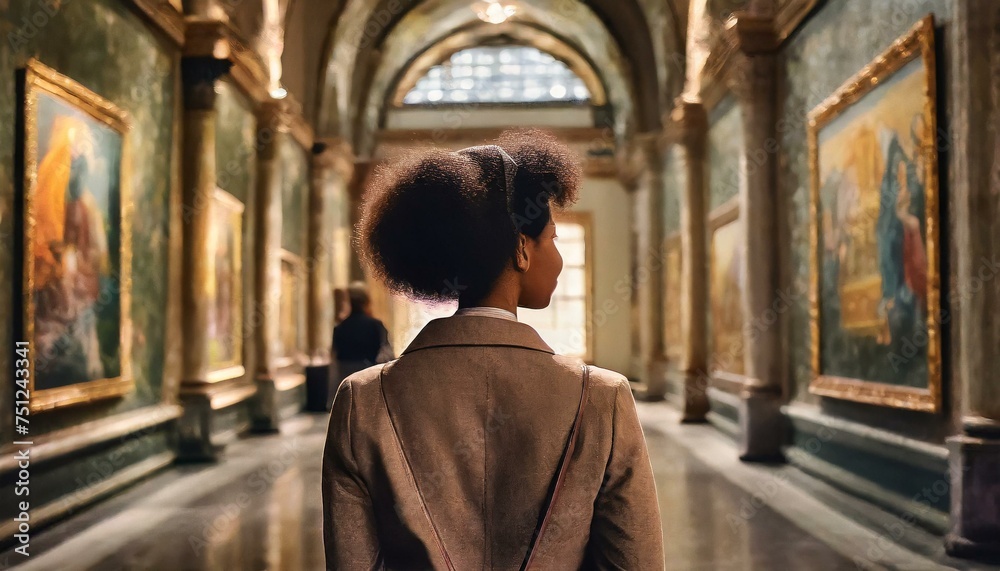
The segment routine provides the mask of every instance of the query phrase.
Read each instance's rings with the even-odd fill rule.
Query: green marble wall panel
[[[60,412],[34,415],[30,424],[35,435],[95,418],[144,406],[160,401],[164,363],[164,345],[167,290],[168,222],[169,193],[173,181],[171,169],[175,100],[176,69],[173,48],[124,2],[113,0],[67,1],[43,4],[36,0],[22,0],[0,3],[0,95],[0,240],[9,245],[12,236],[14,151],[19,142],[15,141],[14,120],[19,108],[15,92],[15,74],[31,56],[75,80],[127,111],[132,121],[131,143],[132,165],[129,183],[134,204],[133,233],[138,239],[133,239],[133,287],[131,317],[134,329],[132,359],[136,390],[123,398],[88,407],[73,407]],[[4,317],[0,337],[0,383],[10,387],[9,348],[21,335],[12,331],[11,319]],[[13,297],[12,273],[16,255],[11,248],[0,248],[0,293],[6,301]]]
[[[685,190],[686,180],[682,153],[678,145],[672,145],[667,153],[663,173],[664,189],[664,211],[663,215],[664,229],[664,236],[669,237],[673,234],[680,231],[681,198]]]
[[[309,183],[308,157],[304,149],[289,136],[285,136],[280,150],[282,185],[282,234],[281,238],[282,248],[302,257],[307,253],[306,242],[308,223],[307,215]]]
[[[708,204],[709,211],[713,210],[738,195],[741,175],[740,168],[741,156],[743,152],[744,140],[740,111],[734,96],[728,95],[711,110],[709,116],[708,149],[708,182],[710,197]]]
[[[786,259],[790,267],[786,270],[792,291],[797,292],[790,309],[787,342],[791,384],[794,399],[816,403],[821,399],[807,393],[812,374],[808,306],[809,264],[809,172],[806,121],[807,114],[851,77],[868,64],[928,13],[934,13],[938,29],[948,29],[952,2],[945,0],[870,1],[864,0],[843,0],[825,4],[788,43],[783,53],[787,68],[783,90],[785,94],[777,128],[781,150],[779,165],[779,181],[791,245]],[[885,415],[885,409],[827,399],[824,408],[836,414],[934,440],[941,439],[946,428],[940,418],[900,411]],[[938,33],[937,39],[940,54],[948,54],[947,35]],[[948,58],[939,56],[939,85],[948,85],[945,70],[940,63]],[[943,92],[938,105],[944,105],[947,95]],[[850,42],[841,41],[849,36]],[[948,358],[945,354],[945,371]]]
[[[256,182],[256,131],[257,123],[255,114],[250,101],[229,79],[217,82],[216,119],[216,141],[217,181],[219,186],[246,204],[253,198]]]

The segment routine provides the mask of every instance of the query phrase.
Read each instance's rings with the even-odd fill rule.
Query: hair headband
[[[495,161],[499,158],[504,177],[506,200],[508,212],[512,212],[512,205],[515,175],[517,171],[518,165],[511,156],[498,145],[483,145],[479,146],[475,146],[456,151],[459,154],[463,154],[470,155],[474,157],[485,157]]]

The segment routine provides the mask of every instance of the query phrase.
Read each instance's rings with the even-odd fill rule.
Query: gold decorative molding
[[[186,27],[184,17],[174,0],[131,0],[131,4],[151,23],[162,31],[171,41],[175,46],[180,47],[184,46],[186,35]]]

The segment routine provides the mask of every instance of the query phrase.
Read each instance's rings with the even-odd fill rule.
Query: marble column
[[[785,434],[783,417],[780,410],[783,400],[780,321],[782,316],[779,310],[788,306],[779,299],[777,226],[780,219],[776,207],[777,137],[777,65],[771,19],[739,13],[729,29],[738,39],[739,50],[733,57],[730,87],[739,100],[745,144],[740,162],[739,208],[742,221],[742,246],[744,250],[742,305],[744,328],[744,361],[745,379],[740,393],[739,416],[740,431],[738,441],[740,458],[747,461],[766,461],[780,459]]]
[[[639,396],[652,401],[663,400],[667,391],[667,362],[664,343],[663,310],[664,269],[665,261],[663,207],[664,198],[663,169],[663,159],[660,147],[661,135],[657,133],[637,136],[641,172],[635,197],[636,219],[639,229],[637,250],[639,257],[635,275],[638,297],[639,339],[640,360],[644,392]]]
[[[350,223],[352,228],[356,227],[361,217],[362,203],[366,183],[369,175],[376,166],[372,160],[355,162],[356,168],[352,170],[352,175],[348,180],[348,196],[350,208]],[[365,271],[355,249],[351,247],[350,281],[366,281]]]
[[[207,57],[187,57],[182,59],[183,101],[184,108],[183,123],[182,210],[183,246],[182,315],[183,349],[180,401],[185,411],[179,423],[179,456],[182,460],[195,459],[216,459],[221,446],[212,442],[212,395],[222,389],[210,375],[208,347],[209,310],[210,296],[207,290],[210,280],[212,253],[209,237],[212,220],[213,194],[216,186],[215,109],[215,82],[229,70],[229,61]]]
[[[332,333],[334,322],[333,292],[331,279],[334,247],[333,208],[334,195],[342,190],[337,185],[350,178],[353,165],[350,147],[341,140],[323,140],[314,144],[310,176],[308,261],[308,363],[305,369],[306,379],[306,410],[323,411],[329,410],[335,388],[331,386],[332,376],[331,365]]]
[[[257,354],[257,369],[255,378],[258,390],[251,416],[253,431],[264,432],[278,431],[280,415],[276,382],[279,335],[279,305],[281,289],[281,264],[280,260],[282,221],[282,172],[280,160],[280,148],[289,135],[290,113],[284,100],[269,100],[261,106],[258,118],[258,157],[257,240],[255,247],[257,266],[255,281],[257,311],[255,322],[255,347]]]
[[[681,194],[681,316],[683,336],[683,356],[680,368],[684,381],[682,421],[687,423],[704,422],[709,408],[706,390],[709,385],[707,332],[708,298],[706,235],[706,204],[707,194],[706,159],[707,115],[703,105],[697,101],[678,99],[670,115],[680,149],[679,157],[683,163],[686,185]]]
[[[951,51],[953,114],[951,148],[939,132],[932,140],[952,158],[950,225],[952,231],[953,289],[943,305],[946,317],[950,315],[956,364],[953,368],[961,420],[959,433],[949,439],[951,486],[951,528],[946,538],[946,550],[955,556],[1000,558],[1000,385],[996,377],[996,356],[1000,341],[1000,320],[996,319],[1000,300],[1000,234],[997,230],[996,213],[1000,211],[1000,78],[1000,5],[991,0],[969,0],[955,4],[952,15],[953,45]]]
[[[640,250],[642,238],[643,213],[640,207],[641,201],[639,197],[640,171],[633,152],[626,151],[615,159],[618,161],[618,180],[625,192],[628,202],[628,226],[629,238],[628,242],[629,272],[629,361],[628,370],[625,374],[630,380],[641,381],[645,374],[645,366],[642,331],[642,315],[640,293],[638,285],[638,275],[642,254]],[[640,392],[645,390],[640,382]]]

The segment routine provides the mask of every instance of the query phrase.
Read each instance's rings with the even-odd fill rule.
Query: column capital
[[[322,138],[316,140],[312,149],[314,165],[319,168],[335,170],[343,180],[349,182],[353,176],[356,158],[349,142],[342,137]]]
[[[181,66],[184,108],[190,110],[202,110],[206,111],[214,109],[216,97],[215,83],[219,78],[227,73],[231,65],[228,60],[216,58],[209,56],[182,57]]]
[[[708,127],[707,111],[700,101],[679,98],[675,101],[675,105],[669,116],[671,128],[674,132],[678,141],[688,147],[690,152],[701,148],[706,136]]]
[[[737,12],[727,21],[725,30],[730,44],[745,55],[755,55],[775,52],[818,4],[820,0],[787,0],[779,3],[769,1],[749,3],[745,9]]]
[[[772,53],[777,50],[781,42],[776,27],[774,16],[753,14],[743,11],[738,11],[726,22],[725,33],[730,44],[735,46],[737,50],[747,55],[754,55]]]

